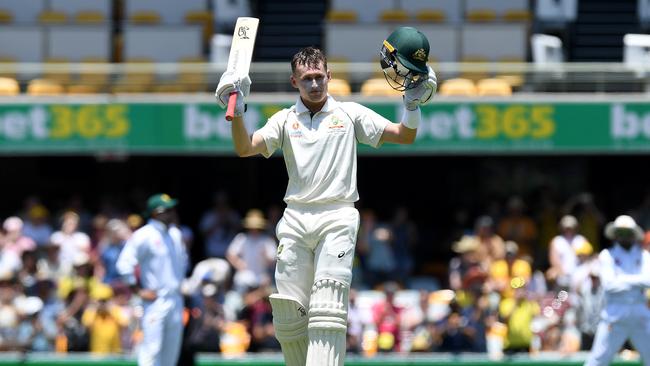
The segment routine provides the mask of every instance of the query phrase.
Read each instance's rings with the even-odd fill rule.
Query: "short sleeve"
[[[244,243],[246,240],[246,235],[243,233],[239,233],[234,237],[227,250],[227,254],[238,256],[241,254],[243,247]]]
[[[286,109],[274,114],[261,129],[257,130],[255,133],[260,135],[263,139],[266,145],[267,149],[263,155],[267,158],[271,156],[276,149],[281,148],[282,144],[284,128],[283,127],[288,115],[288,110]]]
[[[385,128],[390,122],[390,121],[372,110],[364,106],[357,103],[349,102],[351,103],[344,103],[344,110],[348,112],[353,121],[356,139],[361,143],[374,147],[378,147],[380,140]]]

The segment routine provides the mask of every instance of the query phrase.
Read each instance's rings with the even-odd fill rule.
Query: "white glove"
[[[232,72],[226,71],[221,77],[215,93],[219,105],[223,108],[227,108],[228,103],[231,92],[235,91],[238,92],[237,101],[234,112],[235,116],[242,116],[245,110],[245,97],[249,96],[251,81],[248,75],[241,77]]]
[[[416,109],[421,105],[428,103],[437,90],[437,78],[435,73],[431,67],[427,65],[428,71],[427,79],[422,81],[418,86],[412,89],[407,89],[404,94],[403,101],[406,109],[412,111]]]

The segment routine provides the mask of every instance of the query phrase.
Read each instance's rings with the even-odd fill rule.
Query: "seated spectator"
[[[48,221],[49,217],[49,212],[46,207],[40,204],[35,205],[30,207],[27,213],[27,217],[24,223],[23,230],[23,234],[33,240],[39,248],[44,245],[50,240],[53,230]]]
[[[120,280],[120,276],[117,271],[116,264],[118,258],[127,240],[131,234],[131,232],[126,223],[118,219],[111,219],[106,226],[106,232],[104,238],[100,242],[98,248],[100,252],[99,257],[98,275],[104,283],[111,284]]]
[[[572,275],[577,265],[577,257],[575,253],[575,249],[586,241],[585,237],[578,233],[578,221],[574,216],[566,215],[560,221],[559,226],[560,234],[553,238],[549,247],[549,255],[550,267],[546,273],[548,280],[553,282],[559,288],[564,289],[568,289],[570,285]]]
[[[206,257],[210,257],[225,258],[226,252],[228,247],[239,230],[240,226],[240,217],[238,213],[230,207],[228,195],[224,191],[215,193],[213,203],[213,207],[204,213],[201,218],[199,226],[204,238],[205,246],[205,253]]]
[[[17,327],[16,336],[16,350],[24,352],[51,352],[53,349],[52,345],[46,334],[42,331],[43,327],[39,316],[40,312],[43,308],[43,301],[38,297],[29,296],[31,297],[21,297],[15,300],[21,317],[20,322]]]
[[[392,246],[395,257],[395,275],[394,279],[401,283],[406,283],[412,273],[414,265],[413,252],[418,240],[418,234],[416,225],[411,219],[407,208],[403,206],[397,208],[390,226],[392,234]]]
[[[23,234],[23,229],[24,225],[22,220],[18,217],[13,216],[6,219],[3,224],[3,228],[5,232],[3,250],[12,251],[19,257],[21,257],[23,251],[28,250],[36,250],[36,244],[34,240]]]
[[[440,341],[437,351],[454,353],[469,352],[473,350],[473,335],[474,330],[470,327],[466,326],[465,322],[466,320],[457,312],[452,312],[438,329]]]
[[[494,262],[490,268],[490,279],[492,288],[500,293],[504,297],[512,297],[514,293],[511,283],[514,278],[522,279],[527,283],[531,281],[532,269],[529,262],[518,257],[518,246],[515,242],[509,241],[505,243],[505,249],[506,253],[505,258]]]
[[[487,268],[495,261],[503,259],[505,256],[505,251],[504,242],[502,238],[494,232],[494,220],[489,216],[485,215],[478,218],[474,226],[476,236],[479,240],[481,244],[480,253],[481,258],[485,261],[484,265]]]
[[[16,331],[19,321],[19,311],[14,300],[19,295],[15,288],[16,279],[13,273],[9,271],[2,271],[0,274],[0,351],[14,350],[16,335]]]
[[[224,328],[225,322],[224,310],[221,301],[221,295],[218,288],[215,284],[209,283],[202,286],[200,303],[194,303],[190,309],[187,336],[187,341],[186,346],[190,348],[192,352],[219,352],[219,347],[221,335]]]
[[[69,211],[63,214],[61,218],[61,230],[56,232],[51,235],[50,240],[51,242],[59,245],[60,249],[60,263],[61,267],[65,273],[71,273],[73,268],[73,263],[75,256],[79,253],[90,253],[91,246],[90,237],[86,234],[78,230],[79,226],[79,217],[76,213]]]
[[[469,277],[486,276],[486,269],[482,267],[482,264],[479,251],[481,245],[479,241],[475,236],[465,235],[457,242],[452,246],[452,250],[458,255],[451,260],[449,266],[449,283],[451,290],[458,291],[466,287]]]
[[[271,306],[267,296],[271,294],[266,286],[259,286],[251,285],[244,294],[244,307],[240,313],[239,318],[246,327],[250,336],[250,343],[249,352],[274,351],[280,351],[280,345],[275,336],[272,320],[272,315]]]
[[[55,282],[39,273],[37,282],[35,286],[35,294],[43,303],[43,307],[39,313],[39,320],[42,328],[41,332],[46,338],[48,342],[49,351],[53,351],[57,335],[59,332],[57,321],[58,316],[64,311],[64,304],[56,295],[55,286]]]
[[[588,277],[580,283],[576,290],[577,297],[575,307],[577,318],[577,325],[581,335],[580,349],[584,351],[590,351],[593,344],[594,338],[604,304],[604,289],[601,284],[600,279],[600,269],[597,261],[590,263],[590,269]]]
[[[271,272],[274,268],[276,249],[275,240],[266,234],[266,221],[261,210],[253,209],[248,212],[242,223],[246,232],[237,234],[229,246],[225,256],[236,271],[234,280],[236,288],[242,288],[241,278],[244,272],[249,272],[254,278],[255,282],[264,285],[268,285],[271,281],[272,276]]]
[[[397,305],[395,301],[395,295],[399,288],[395,282],[386,282],[383,286],[383,291],[385,295],[385,299],[373,305],[372,310],[373,317],[372,318],[378,333],[377,345],[380,352],[400,351],[400,337],[401,317],[403,308]]]
[[[594,255],[592,245],[586,240],[574,248],[576,259],[576,267],[571,276],[571,280],[569,289],[573,293],[575,293],[577,288],[585,281],[589,279],[590,273],[595,262],[597,262],[597,256]]]
[[[22,252],[21,258],[22,266],[20,270],[18,271],[17,276],[18,281],[22,288],[25,294],[29,296],[33,296],[35,291],[35,286],[37,282],[38,271],[37,262],[37,255],[35,248],[31,250],[26,250]]]
[[[47,278],[54,279],[58,279],[66,275],[67,275],[62,267],[60,263],[60,244],[51,242],[49,242],[43,246],[43,255],[37,262],[37,267],[38,273]]]
[[[0,272],[6,272],[10,273],[15,274],[21,269],[22,265],[21,260],[14,250],[11,250],[6,246],[10,244],[10,242],[4,240],[0,240]]]
[[[349,294],[348,322],[346,342],[347,346],[347,352],[356,354],[362,352],[363,323],[361,312],[358,307],[356,299],[357,297],[357,290],[351,287]]]

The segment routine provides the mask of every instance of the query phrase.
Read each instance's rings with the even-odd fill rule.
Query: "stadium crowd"
[[[590,349],[599,318],[604,293],[599,281],[598,251],[610,244],[601,240],[606,219],[589,194],[580,194],[557,210],[551,204],[532,215],[522,198],[508,198],[504,210],[477,217],[471,227],[461,227],[450,244],[453,255],[442,278],[417,274],[413,248],[419,244],[419,229],[405,208],[396,209],[393,220],[382,222],[371,208],[363,208],[349,309],[348,352],[370,355],[380,352],[481,352],[497,358],[507,353],[551,351],[567,353]],[[119,277],[115,263],[131,233],[145,223],[146,216],[105,207],[92,214],[78,197],[62,207],[46,207],[38,197],[30,197],[15,215],[3,219],[0,240],[0,350],[111,353],[133,353],[142,337],[139,321],[142,314],[142,302]],[[268,295],[273,292],[273,276],[276,245],[274,230],[282,208],[252,209],[243,214],[229,205],[227,193],[220,193],[194,226],[180,224],[188,250],[202,238],[203,256],[195,262],[182,287],[185,298],[185,327],[183,347],[186,352],[219,352],[230,355],[246,352],[281,351],[275,338]],[[643,227],[650,217],[649,204],[630,213]]]

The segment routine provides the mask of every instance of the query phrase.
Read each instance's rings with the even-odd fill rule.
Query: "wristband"
[[[419,125],[421,118],[421,112],[419,107],[414,110],[410,111],[410,110],[405,109],[404,114],[403,114],[401,123],[406,127],[410,129],[417,129]]]

